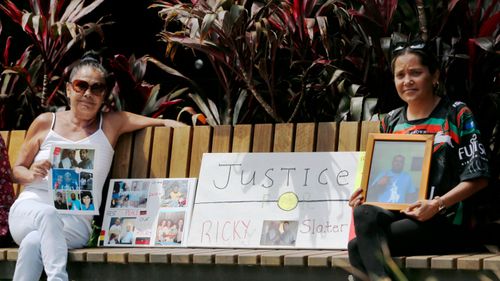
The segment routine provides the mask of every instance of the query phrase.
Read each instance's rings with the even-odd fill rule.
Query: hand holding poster
[[[91,147],[78,145],[66,146],[54,146],[51,151],[51,160],[52,168],[49,174],[50,193],[54,203],[55,208],[61,213],[91,215],[98,214],[98,207],[94,201],[95,196],[95,192],[93,183],[94,169],[93,165],[95,153],[95,149]]]

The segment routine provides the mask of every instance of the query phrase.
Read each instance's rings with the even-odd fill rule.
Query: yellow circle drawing
[[[286,211],[290,211],[296,208],[298,203],[298,197],[295,193],[291,192],[286,192],[281,195],[278,200],[278,205],[282,210]]]

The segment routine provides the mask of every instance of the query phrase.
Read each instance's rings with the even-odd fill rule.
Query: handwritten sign
[[[201,167],[188,242],[188,246],[211,247],[276,247],[345,249],[347,245],[351,220],[351,209],[348,205],[348,199],[353,190],[359,185],[361,173],[359,162],[364,154],[359,152],[320,152],[316,153],[218,153],[204,154]]]

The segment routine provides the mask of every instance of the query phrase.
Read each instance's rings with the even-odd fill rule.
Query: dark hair
[[[433,74],[439,69],[439,63],[435,55],[430,49],[429,44],[422,41],[415,41],[410,43],[404,42],[395,44],[392,49],[392,54],[391,69],[394,73],[395,62],[398,57],[402,55],[409,54],[413,54],[419,57],[422,65],[428,68],[430,73]]]
[[[97,69],[101,72],[102,72],[106,81],[104,82],[108,83],[108,78],[109,74],[108,72],[101,63],[99,55],[94,51],[87,51],[82,57],[73,67],[71,71],[69,76],[69,80],[71,81],[78,71],[84,67],[91,67]]]

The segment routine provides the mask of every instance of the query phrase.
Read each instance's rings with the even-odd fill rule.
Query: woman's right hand
[[[351,196],[349,200],[349,206],[353,208],[358,206],[362,204],[364,201],[363,190],[360,188],[358,188]]]
[[[51,168],[51,164],[49,160],[42,160],[40,161],[34,162],[29,169],[29,171],[31,174],[31,178],[30,182],[38,181],[46,177],[50,168]]]

